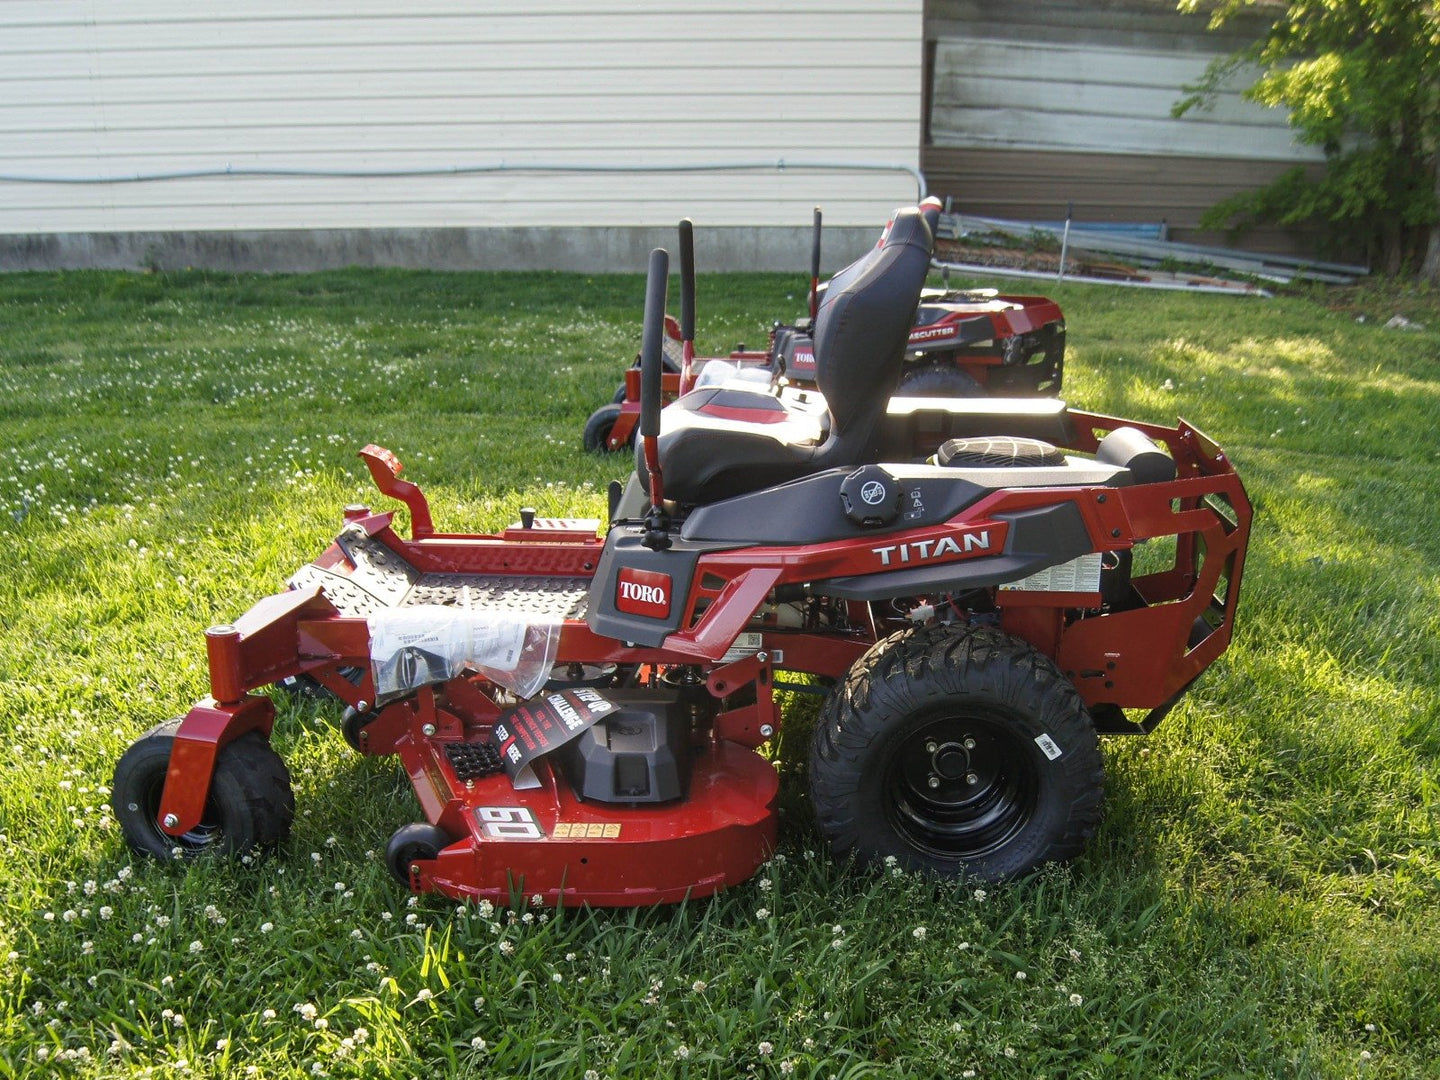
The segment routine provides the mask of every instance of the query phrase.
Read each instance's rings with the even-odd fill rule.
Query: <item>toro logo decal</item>
[[[615,600],[616,609],[624,613],[659,619],[668,617],[670,609],[672,581],[670,575],[664,573],[634,569],[626,567],[619,571]]]
[[[975,526],[905,543],[871,548],[882,568],[894,568],[900,566],[943,562],[995,554],[1002,551],[1008,527],[1004,522],[994,522],[981,526]]]

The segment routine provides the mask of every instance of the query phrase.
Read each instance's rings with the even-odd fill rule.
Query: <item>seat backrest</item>
[[[931,259],[934,209],[928,205],[898,210],[876,247],[836,275],[827,286],[815,321],[814,338],[817,383],[833,418],[831,436],[822,452],[826,459],[856,453],[875,440],[888,400],[900,378],[906,346]]]

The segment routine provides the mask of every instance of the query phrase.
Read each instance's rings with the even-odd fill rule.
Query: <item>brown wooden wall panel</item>
[[[1166,221],[1171,240],[1195,243],[1221,243],[1223,236],[1198,231],[1198,221],[1206,209],[1228,195],[1262,186],[1291,166],[1288,162],[1039,151],[943,148],[930,146],[922,151],[922,165],[932,194],[951,198],[957,212],[1022,220],[1061,220],[1065,215],[1067,202],[1073,201],[1076,221]],[[1313,252],[1314,237],[1308,233],[1265,230],[1253,233],[1239,245],[1250,250],[1284,253]]]

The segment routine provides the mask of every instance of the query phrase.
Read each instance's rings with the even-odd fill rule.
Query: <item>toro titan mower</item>
[[[908,339],[897,393],[914,396],[1059,396],[1062,387],[1065,326],[1060,306],[1045,297],[1001,295],[992,289],[959,291],[924,289]],[[697,387],[732,380],[816,387],[816,364],[812,333],[818,308],[827,285],[819,283],[821,212],[815,209],[808,317],[793,324],[775,323],[764,351],[748,351],[743,344],[724,358],[696,358],[693,329],[666,314],[662,344],[662,401],[667,403]],[[632,445],[641,413],[639,357],[609,403],[595,410],[586,421],[582,442],[587,451],[616,451]]]
[[[546,904],[642,905],[704,896],[749,878],[776,847],[778,771],[763,752],[782,725],[776,691],[789,688],[825,693],[810,755],[810,799],[835,855],[984,880],[1003,880],[1078,854],[1102,814],[1100,734],[1148,732],[1230,642],[1251,515],[1245,492],[1223,450],[1187,422],[1168,427],[1079,412],[1056,400],[892,398],[929,263],[935,207],[898,210],[877,247],[832,280],[817,313],[814,340],[823,418],[814,414],[816,392],[754,387],[739,412],[706,389],[685,396],[661,418],[660,365],[668,255],[652,253],[645,308],[640,464],[626,485],[611,485],[609,522],[536,518],[532,511],[495,536],[437,532],[421,489],[399,478],[400,461],[375,445],[360,452],[380,492],[409,509],[410,537],[396,531],[393,512],[349,505],[338,538],[280,592],[206,634],[211,693],[182,718],[152,729],[125,752],[114,774],[112,806],[133,849],[164,859],[274,845],[288,834],[294,807],[287,770],[268,742],[276,711],[261,687],[305,675],[345,701],[344,736],[363,755],[396,755],[413,783],[423,821],[399,828],[385,850],[389,869],[413,890],[501,902],[537,894]],[[693,259],[682,247],[683,318],[693,321]]]

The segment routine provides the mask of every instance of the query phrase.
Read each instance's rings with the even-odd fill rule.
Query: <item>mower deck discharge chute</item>
[[[743,387],[722,416],[704,389],[661,414],[659,393],[667,256],[653,253],[646,301],[641,442],[630,483],[611,487],[610,522],[536,518],[532,512],[494,536],[437,532],[423,492],[399,478],[401,462],[374,445],[361,454],[380,492],[409,508],[410,538],[393,529],[393,513],[348,506],[339,537],[280,593],[207,634],[211,697],[135,742],[116,768],[112,803],[132,848],[162,858],[273,845],[287,835],[294,807],[286,769],[268,743],[275,709],[257,690],[289,677],[312,680],[344,701],[343,735],[361,754],[398,756],[412,781],[424,820],[397,830],[385,854],[391,870],[414,890],[499,902],[536,894],[549,904],[640,905],[704,896],[749,878],[776,847],[777,770],[760,752],[780,729],[779,688],[826,695],[810,756],[811,795],[821,829],[837,855],[1000,881],[1079,853],[1102,813],[1102,768],[1096,733],[1147,732],[1230,642],[1250,521],[1247,497],[1224,452],[1189,423],[1161,426],[1084,413],[1055,400],[892,398],[928,266],[935,206],[899,210],[877,247],[830,282],[814,322],[819,395]],[[687,318],[693,319],[693,273],[682,259]]]

